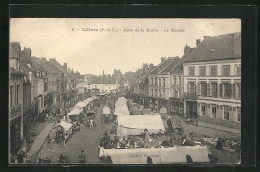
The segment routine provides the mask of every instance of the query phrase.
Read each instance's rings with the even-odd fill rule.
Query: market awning
[[[102,114],[110,114],[110,108],[108,107],[104,107],[103,110]]]
[[[105,157],[110,156],[111,156],[112,162],[114,164],[147,164],[147,157],[151,157],[153,164],[166,164],[183,163],[187,163],[186,155],[190,155],[194,163],[199,163],[197,162],[204,163],[210,162],[208,155],[210,152],[207,147],[208,146],[201,146],[197,145],[195,146],[184,146],[165,148],[148,148],[126,149],[104,149],[103,152]]]
[[[75,108],[67,114],[69,115],[67,116],[75,115],[79,115],[82,111],[82,109]]]
[[[129,115],[125,116],[118,116],[117,122],[118,120],[117,134],[120,136],[136,135],[140,135],[144,133],[144,129],[147,129],[149,133],[153,133],[156,134],[160,132],[161,131],[165,131],[164,125],[160,115]]]
[[[77,103],[74,107],[82,108],[86,106],[87,104],[81,101]]]
[[[57,126],[61,126],[62,127],[67,131],[71,128],[73,124],[71,123],[69,123],[65,121],[62,121],[53,128],[56,128]]]

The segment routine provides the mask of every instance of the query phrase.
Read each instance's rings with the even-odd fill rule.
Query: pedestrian
[[[193,115],[195,124],[196,125],[198,126],[198,115],[195,111]]]
[[[111,131],[110,134],[109,139],[111,147],[113,147],[115,140],[115,135],[113,131]]]
[[[144,132],[145,146],[146,147],[148,147],[149,141],[149,133],[147,129],[145,129]]]
[[[81,150],[81,152],[78,157],[78,162],[82,164],[85,164],[86,162],[86,153],[85,155],[84,150]]]
[[[89,126],[92,131],[93,129],[93,119],[90,119],[89,122]]]

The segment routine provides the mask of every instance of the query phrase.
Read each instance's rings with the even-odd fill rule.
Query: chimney
[[[68,67],[68,71],[70,72],[70,67]]]
[[[186,54],[190,52],[190,48],[191,47],[187,46],[187,43],[186,46],[184,48],[184,54]]]
[[[104,69],[103,72],[103,77],[105,74],[104,73]]]
[[[204,40],[210,37],[211,36],[204,36]]]
[[[63,67],[67,72],[67,63],[64,63]]]
[[[11,42],[10,45],[15,53],[16,53],[18,57],[16,58],[20,58],[21,50],[20,42]]]
[[[198,39],[196,41],[196,47],[198,47],[200,45],[201,41],[202,40]]]
[[[153,66],[152,62],[150,65],[149,63],[149,68],[152,68]]]
[[[41,57],[41,60],[46,61],[46,57]]]
[[[56,62],[56,58],[49,58],[49,61],[52,62]]]
[[[165,61],[166,59],[166,57],[161,57],[161,63]]]

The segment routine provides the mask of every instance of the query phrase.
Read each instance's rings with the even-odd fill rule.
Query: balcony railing
[[[11,107],[10,112],[10,119],[9,117],[10,120],[15,118],[21,115],[22,115],[22,105],[20,104],[18,105],[17,105],[13,107]]]
[[[196,93],[188,93],[184,92],[183,95],[183,97],[184,99],[197,100],[198,97]]]

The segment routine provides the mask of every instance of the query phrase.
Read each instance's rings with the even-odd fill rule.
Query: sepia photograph
[[[70,165],[111,164],[188,164],[210,165],[223,164],[236,165],[241,163],[241,20],[237,18],[134,18],[10,18],[9,47],[9,152],[8,159],[9,165],[41,165],[45,164]]]

